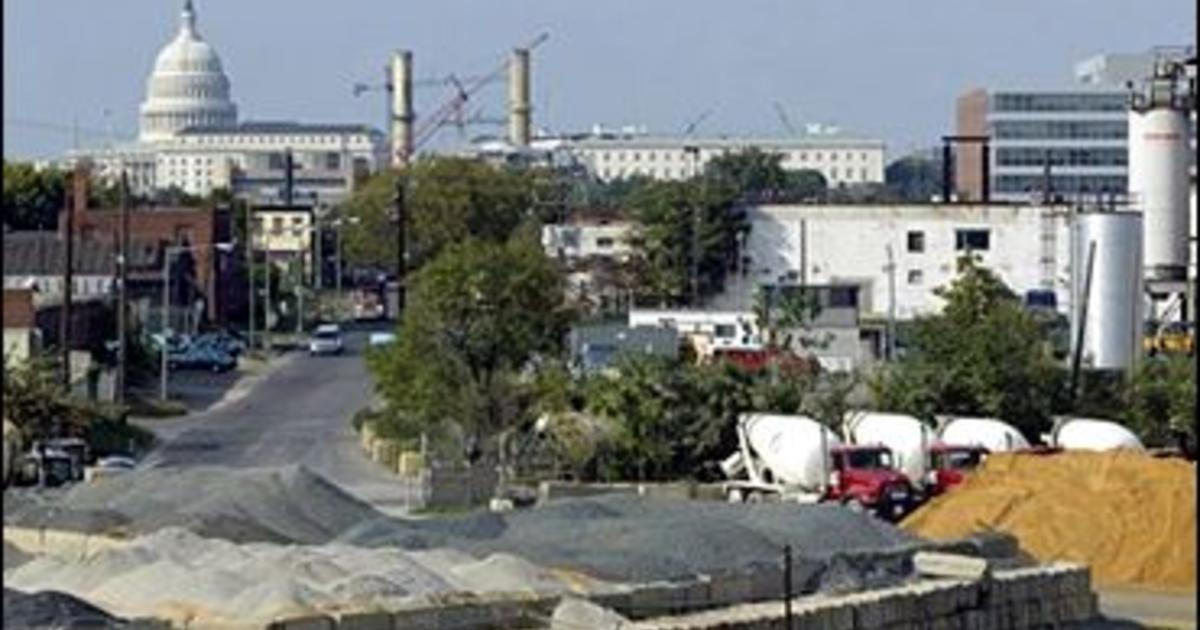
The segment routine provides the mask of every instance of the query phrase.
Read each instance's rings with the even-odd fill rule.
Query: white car
[[[385,346],[394,342],[396,339],[395,333],[387,332],[375,332],[370,334],[369,339],[369,345],[372,347],[376,347]]]
[[[341,354],[343,351],[343,342],[340,327],[335,324],[320,325],[316,328],[309,342],[309,352],[311,356],[330,354]]]

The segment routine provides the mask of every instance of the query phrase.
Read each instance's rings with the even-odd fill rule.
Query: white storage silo
[[[1190,124],[1186,111],[1167,106],[1158,106],[1147,109],[1130,109],[1128,127],[1128,187],[1133,209],[1142,212],[1144,223],[1144,264],[1147,278],[1158,280],[1185,280],[1189,251],[1189,171],[1192,153],[1189,146]]]
[[[1143,227],[1141,214],[1132,212],[1082,212],[1074,215],[1071,231],[1072,307],[1071,328],[1071,345],[1073,353],[1081,341],[1083,365],[1094,369],[1123,370],[1131,368],[1140,354],[1144,309],[1143,276]],[[1088,280],[1089,253],[1094,245],[1090,284]],[[1081,324],[1083,328],[1082,342],[1079,333]]]

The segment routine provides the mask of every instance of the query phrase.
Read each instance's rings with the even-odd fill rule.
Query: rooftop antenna
[[[783,106],[778,102],[774,102],[773,106],[782,124],[789,133],[794,136],[799,135],[796,128],[794,127]]]

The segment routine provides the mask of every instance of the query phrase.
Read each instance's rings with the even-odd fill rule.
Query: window
[[[634,152],[632,157],[633,161],[637,162],[640,161],[640,153],[636,152]]]
[[[838,154],[834,152],[833,151],[830,155],[830,160],[833,161],[837,161],[838,159]]]
[[[610,237],[600,237],[596,239],[596,247],[603,249],[611,248],[614,244],[614,240]]]
[[[733,338],[736,334],[736,326],[732,324],[717,324],[714,328],[714,336],[718,338],[724,338],[722,339]]]
[[[277,235],[282,233],[284,225],[283,217],[271,217],[271,232]]]
[[[907,231],[907,251],[911,253],[923,253],[925,250],[925,235],[923,231]]]
[[[814,160],[817,161],[821,161],[822,159],[822,153],[817,151],[814,155]]]
[[[341,166],[341,155],[335,152],[329,152],[325,154],[325,168],[328,170],[340,170]]]
[[[849,286],[851,287],[833,287],[829,290],[828,299],[828,306],[831,308],[856,308],[858,305],[858,287]]]
[[[808,158],[808,154],[806,152],[803,152],[799,153],[799,161],[804,162],[806,162]]]
[[[860,168],[860,179],[864,180],[864,181],[868,179],[868,170],[865,168]]]
[[[923,282],[923,272],[918,269],[908,270],[907,277],[907,283],[910,285],[921,285]]]
[[[862,152],[860,156],[861,160],[864,161],[864,162],[868,160],[868,155],[866,152]]]
[[[648,152],[648,160],[652,162],[656,160],[656,155],[654,152],[650,152],[649,154]]]
[[[988,229],[961,229],[956,231],[956,250],[961,251],[988,251],[990,244],[990,234]]]

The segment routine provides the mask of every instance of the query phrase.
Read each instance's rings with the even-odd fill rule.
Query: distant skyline
[[[1191,45],[1195,39],[1195,3],[1190,0],[1006,0],[838,1],[754,0],[721,3],[715,0],[568,0],[401,2],[378,0],[319,2],[195,0],[199,31],[220,53],[241,119],[366,123],[386,131],[383,94],[352,95],[355,82],[380,83],[390,50],[413,49],[417,77],[477,75],[504,63],[510,49],[546,31],[551,38],[533,52],[534,123],[553,132],[588,130],[593,124],[646,126],[652,133],[675,134],[709,111],[695,134],[786,136],[774,104],[779,102],[797,128],[810,121],[836,125],[848,132],[886,140],[889,159],[931,144],[952,128],[954,98],[967,88],[991,86],[1072,86],[1074,63],[1104,52],[1141,52],[1158,45]],[[103,146],[111,133],[120,141],[136,137],[138,108],[157,51],[174,36],[183,0],[4,0],[4,154],[6,158],[57,158],[72,146],[75,126],[81,146]],[[493,118],[506,116],[504,77],[480,92],[468,110]],[[453,94],[447,87],[418,91],[418,114],[430,112]],[[441,131],[440,147],[458,141],[456,129]],[[501,127],[471,127],[467,134],[504,133]]]

